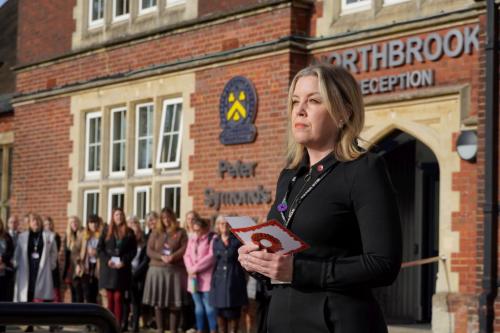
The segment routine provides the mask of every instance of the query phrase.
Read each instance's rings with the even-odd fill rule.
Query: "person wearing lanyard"
[[[80,255],[80,259],[83,267],[82,286],[85,303],[98,303],[98,277],[99,267],[97,253],[97,249],[101,228],[101,219],[98,215],[92,214],[87,219],[86,227],[82,239],[82,246]]]
[[[43,230],[43,222],[41,217],[37,214],[29,213],[28,219],[29,230],[24,232],[19,235],[13,258],[14,265],[17,269],[14,296],[14,302],[34,302],[50,301],[54,299],[55,295],[54,293],[52,272],[56,267],[58,256],[57,247],[54,233]],[[28,327],[28,331],[32,331],[32,327]]]
[[[99,239],[97,250],[100,261],[99,264],[99,287],[106,290],[108,308],[115,316],[118,323],[122,326],[122,304],[125,291],[130,289],[132,277],[131,266],[131,262],[135,256],[137,249],[136,239],[134,233],[126,224],[125,214],[121,208],[114,208],[112,212],[110,222],[103,231]]]
[[[345,69],[319,63],[301,70],[292,81],[288,99],[288,113],[290,117],[288,167],[282,171],[278,179],[275,199],[267,218],[278,220],[310,245],[309,249],[294,255],[280,255],[266,252],[253,245],[242,246],[239,250],[239,259],[243,267],[252,274],[268,278],[272,283],[271,299],[268,310],[267,329],[268,333],[283,332],[384,333],[388,330],[381,310],[370,289],[392,284],[400,271],[402,251],[402,239],[399,213],[395,192],[382,157],[359,146],[360,134],[364,125],[364,110],[361,91],[354,77]]]

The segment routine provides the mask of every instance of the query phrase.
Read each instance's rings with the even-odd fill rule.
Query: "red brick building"
[[[109,0],[34,1],[19,0],[15,111],[8,117],[0,117],[0,141],[13,146],[11,161],[12,195],[4,204],[14,214],[34,211],[53,217],[61,233],[69,215],[85,216],[94,211],[107,220],[112,206],[121,205],[127,213],[143,217],[145,213],[168,205],[174,208],[182,221],[187,211],[195,209],[205,216],[233,212],[259,217],[266,215],[274,197],[276,179],[284,163],[287,134],[286,96],[291,78],[301,68],[314,61],[326,61],[347,67],[359,79],[366,103],[366,125],[363,136],[368,146],[377,145],[388,161],[399,196],[404,236],[404,260],[408,262],[424,258],[442,257],[434,264],[404,268],[394,286],[375,291],[391,323],[420,323],[434,332],[479,332],[479,310],[483,259],[484,124],[486,7],[484,1],[364,0],[242,0],[225,1],[193,0]],[[462,131],[477,131],[479,139],[476,163],[462,161],[456,152],[456,139]],[[234,77],[244,77],[236,86],[225,87]],[[236,100],[243,107],[235,111]]]

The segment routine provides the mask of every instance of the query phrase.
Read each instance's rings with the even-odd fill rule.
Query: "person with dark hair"
[[[186,250],[187,242],[187,235],[185,230],[179,227],[175,213],[169,208],[163,208],[160,217],[160,222],[156,224],[156,229],[149,237],[147,245],[147,254],[150,259],[149,268],[147,272],[144,290],[143,303],[154,307],[156,320],[157,330],[160,333],[164,333],[164,314],[165,310],[169,310],[169,324],[171,333],[177,333],[180,322],[181,309],[186,300],[186,280],[187,278],[186,269],[183,262],[183,256]]]
[[[399,211],[395,192],[383,157],[360,146],[365,114],[362,95],[359,84],[349,71],[341,67],[322,64],[316,64],[299,71],[292,81],[288,95],[289,142],[288,167],[281,172],[277,182],[276,197],[268,215],[268,220],[277,220],[308,244],[309,248],[293,255],[270,253],[256,245],[244,245],[239,250],[239,260],[247,271],[264,276],[273,284],[267,319],[267,333],[296,332],[321,333],[331,332],[384,333],[388,331],[381,308],[372,293],[372,288],[391,285],[400,271],[402,252],[402,241]]]
[[[100,237],[97,249],[98,255],[100,260],[99,265],[99,287],[106,290],[107,301],[108,301],[107,307],[115,316],[118,323],[122,324],[122,304],[125,291],[130,289],[132,276],[131,267],[131,263],[136,254],[137,248],[137,242],[133,231],[127,226],[124,211],[120,208],[113,209],[109,224],[104,229]]]
[[[65,236],[63,241],[64,247],[64,267],[62,277],[64,282],[70,287],[71,293],[71,303],[80,303],[84,302],[82,284],[81,278],[83,274],[83,270],[81,264],[80,257],[82,245],[82,237],[83,231],[80,219],[76,216],[70,216],[68,219]]]
[[[197,332],[200,333],[206,329],[206,319],[208,322],[209,329],[211,333],[216,332],[217,326],[216,316],[214,308],[209,304],[209,294],[211,283],[212,273],[214,265],[213,242],[216,235],[210,231],[210,225],[208,220],[200,218],[193,221],[193,231],[195,235],[189,239],[184,259],[188,274],[188,290],[191,294],[195,305],[195,312]]]
[[[81,264],[83,269],[82,282],[82,286],[85,303],[98,303],[99,263],[97,251],[102,225],[102,219],[97,215],[93,214],[88,217],[85,229],[83,233],[81,253],[80,252]]]
[[[9,288],[12,284],[12,282],[14,275],[12,263],[12,259],[14,252],[14,244],[12,239],[8,231],[4,228],[4,224],[2,219],[0,219],[0,287],[0,302],[8,302],[12,301],[11,294]],[[5,332],[5,326],[0,326],[0,332]]]
[[[238,249],[241,245],[240,241],[231,233],[224,216],[220,215],[216,218],[216,224],[215,228],[218,235],[213,242],[213,250],[215,261],[211,282],[211,287],[209,297],[210,303],[216,310],[219,333],[237,333],[241,314],[242,306],[247,305],[248,301],[246,283],[246,273],[238,261]]]

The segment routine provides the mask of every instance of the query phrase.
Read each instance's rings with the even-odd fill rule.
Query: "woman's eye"
[[[309,102],[313,104],[319,104],[322,102],[317,99],[310,99]]]
[[[291,106],[298,104],[298,101],[296,100],[292,100],[291,104],[293,105]]]

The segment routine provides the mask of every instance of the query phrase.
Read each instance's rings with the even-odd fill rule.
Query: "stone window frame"
[[[105,17],[106,6],[105,5],[106,1],[104,0],[87,0],[88,10],[87,15],[88,13],[88,21],[87,19],[89,31],[91,29],[101,27],[104,25]],[[96,20],[92,20],[93,14],[92,16],[93,7],[93,3],[96,1],[100,2],[102,7],[101,18]]]
[[[165,99],[162,104],[161,118],[160,127],[158,134],[157,148],[156,165],[156,169],[172,169],[180,167],[182,145],[183,125],[183,114],[182,109],[183,103],[183,99],[184,98],[180,97],[175,98]],[[163,146],[163,136],[165,136],[164,130],[166,113],[168,105],[179,105],[180,103],[181,109],[180,108],[181,116],[178,131],[171,131],[172,135],[177,135],[178,138],[177,143],[177,147],[175,159],[173,162],[168,162],[169,157],[166,162],[161,162],[161,154]],[[176,117],[173,121],[174,125],[175,123]],[[176,107],[175,111],[179,110]]]
[[[84,167],[85,173],[85,179],[96,179],[100,177],[102,168],[103,144],[102,145],[103,139],[103,119],[101,111],[95,111],[93,112],[89,112],[85,114],[85,145],[84,143],[85,149],[85,163]],[[99,136],[100,140],[98,144],[94,143],[95,146],[99,146],[99,161],[98,165],[99,169],[96,171],[89,171],[89,161],[90,155],[89,157],[90,143],[89,144],[90,136],[90,121],[93,119],[100,119],[100,134]]]
[[[127,190],[125,186],[113,186],[108,188],[107,203],[107,219],[111,219],[111,217],[112,211],[114,207],[112,206],[113,196],[116,195],[123,195],[123,198],[122,207],[121,207],[124,211],[126,215],[126,210]],[[109,220],[108,223],[113,223],[111,222],[113,221]]]
[[[127,170],[127,130],[128,126],[127,119],[127,114],[128,112],[127,107],[121,106],[123,107],[115,107],[110,110],[110,132],[109,141],[110,145],[109,150],[109,176],[113,178],[120,178],[125,177]],[[124,137],[118,140],[114,140],[114,130],[115,132],[114,123],[114,114],[120,112],[124,112],[125,114],[124,118],[125,124],[125,130]],[[125,169],[118,171],[114,171],[113,168],[114,147],[116,143],[123,143],[123,149]]]
[[[139,0],[138,3],[139,7],[138,8],[138,16],[143,15],[154,12],[158,10],[158,4],[159,0],[155,0],[156,2],[157,3],[153,6],[143,9],[143,2],[146,0]]]
[[[131,2],[134,2],[130,0],[128,0],[112,0],[112,23],[124,21],[129,19],[131,14]],[[118,1],[122,2],[122,3],[126,4],[127,10],[129,10],[125,13],[118,16],[116,12],[118,7],[117,4]]]
[[[12,169],[13,147],[12,142],[7,144],[0,144],[0,200],[0,215],[3,221],[7,221],[10,215],[10,202],[12,191]]]
[[[399,4],[411,1],[412,0],[383,0],[383,6],[390,6]]]
[[[174,7],[179,5],[183,5],[186,4],[187,1],[185,0],[166,0],[166,8],[169,8]]]
[[[152,186],[150,185],[136,185],[138,186],[134,186],[133,193],[133,215],[137,217],[139,220],[144,231],[146,213],[147,215],[151,210],[151,196]],[[145,212],[144,216],[140,215],[139,216],[138,207],[138,194],[141,193],[146,193],[146,199]]]
[[[173,207],[170,208],[176,213],[177,218],[180,218],[181,202],[182,198],[181,193],[182,189],[182,185],[179,183],[165,183],[160,186],[161,192],[161,199],[160,206],[162,210],[166,205],[165,201],[166,199],[165,190],[168,189],[177,189],[177,191],[174,190],[175,194]],[[177,203],[177,197],[179,201]],[[179,209],[176,209],[178,205]]]
[[[349,4],[347,4],[347,0],[341,0],[341,8],[340,15],[347,15],[362,11],[368,10],[372,9],[373,5],[373,0],[359,0],[355,3]]]
[[[97,199],[93,201],[97,203],[97,210],[95,214],[99,215],[100,203],[100,190],[97,188],[93,188],[91,189],[84,189],[83,192],[83,201],[82,222],[85,227],[88,217],[90,213],[88,209],[88,195],[91,194],[97,195]],[[93,211],[92,214],[94,213]]]
[[[153,172],[155,162],[154,159],[154,145],[155,141],[154,139],[155,135],[154,131],[155,113],[155,102],[146,102],[144,103],[139,103],[135,105],[135,136],[134,159],[134,173],[137,175],[151,175]],[[152,122],[151,135],[139,138],[139,112],[141,107],[152,107]],[[152,143],[151,148],[151,168],[139,169],[139,139],[150,138]]]

